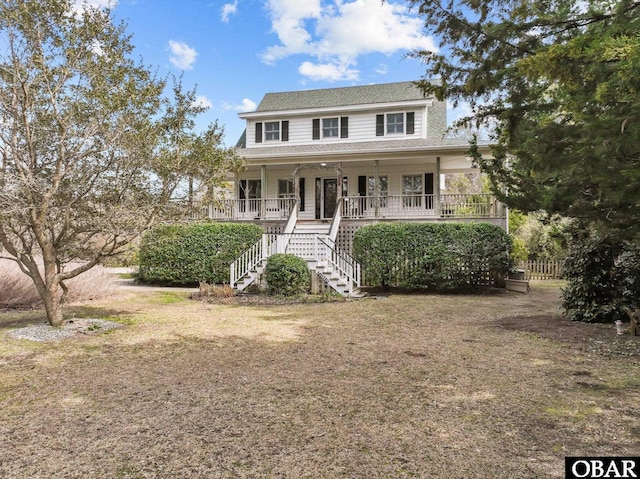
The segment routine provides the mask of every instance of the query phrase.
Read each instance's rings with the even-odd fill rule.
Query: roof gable
[[[337,88],[274,93],[267,93],[255,111],[261,112],[318,108],[338,107],[365,104],[388,103],[393,102],[423,100],[425,96],[422,91],[412,82],[399,82],[395,83]]]

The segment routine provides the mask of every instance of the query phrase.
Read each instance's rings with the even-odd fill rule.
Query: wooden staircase
[[[341,208],[337,206],[335,215],[331,223],[311,222],[297,222],[297,208],[294,208],[282,234],[266,234],[230,266],[230,285],[239,291],[260,280],[268,259],[272,255],[278,253],[292,254],[305,260],[309,268],[331,288],[345,297],[362,297],[359,289],[361,273],[359,263],[347,252],[338,247],[335,242],[340,221],[339,212]]]

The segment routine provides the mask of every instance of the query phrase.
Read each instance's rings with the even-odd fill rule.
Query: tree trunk
[[[57,327],[61,327],[63,323],[62,306],[61,301],[61,295],[59,291],[50,291],[54,288],[48,288],[46,291],[46,297],[43,298],[47,318],[51,326]],[[56,285],[55,289],[59,289]]]
[[[50,285],[46,285],[43,289],[38,288],[41,298],[43,301],[47,319],[51,326],[58,327],[62,326],[64,319],[62,313],[62,291],[58,284],[54,284]]]

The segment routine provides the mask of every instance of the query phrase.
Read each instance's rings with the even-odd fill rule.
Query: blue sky
[[[397,0],[333,0],[88,0],[95,6],[111,6],[114,18],[125,22],[136,49],[134,55],[141,57],[144,63],[156,67],[159,76],[183,74],[183,85],[188,88],[195,86],[201,102],[210,107],[198,123],[200,128],[217,119],[225,128],[225,144],[234,145],[244,129],[244,124],[237,116],[238,112],[253,110],[265,93],[415,80],[421,77],[424,68],[419,61],[405,57],[413,49],[435,49],[434,42],[423,34],[421,20],[414,11],[409,10],[407,1]]]

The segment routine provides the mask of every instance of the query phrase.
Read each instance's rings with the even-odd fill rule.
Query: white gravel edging
[[[46,323],[24,327],[9,332],[8,335],[15,339],[23,339],[41,342],[52,341],[56,341],[71,337],[77,334],[92,334],[120,327],[123,325],[113,322],[100,319],[71,319],[64,322],[63,326],[56,328]]]

